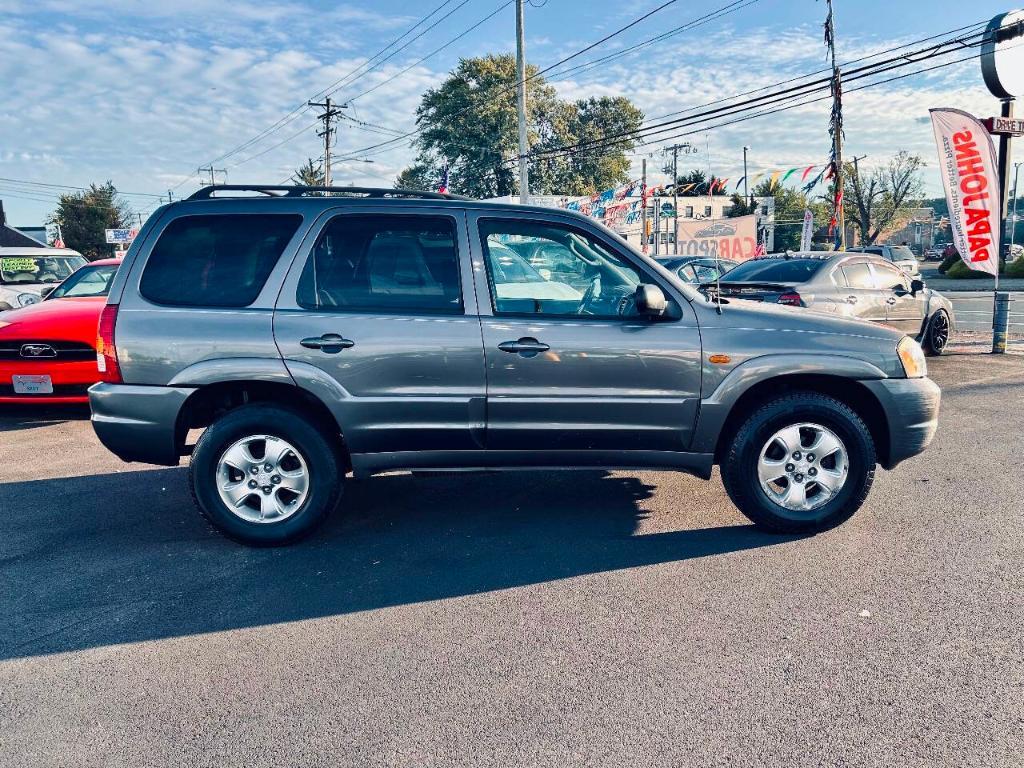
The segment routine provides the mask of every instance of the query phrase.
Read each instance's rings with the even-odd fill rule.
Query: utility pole
[[[688,142],[677,144],[662,149],[664,153],[672,152],[672,167],[673,201],[674,220],[673,229],[673,254],[678,254],[678,221],[679,217],[678,204],[678,154],[680,150],[686,150],[691,149],[692,145]]]
[[[227,176],[227,169],[216,169],[211,165],[209,166],[201,167],[197,168],[197,173],[201,180],[203,173],[209,173],[210,186],[215,186],[216,184],[215,174],[223,174],[226,184]],[[170,197],[170,189],[169,192]]]
[[[826,42],[830,51],[832,71],[832,94],[833,100],[831,126],[833,140],[834,184],[834,206],[839,232],[839,251],[846,251],[845,218],[843,200],[844,185],[843,179],[842,142],[843,135],[841,71],[837,64],[836,54],[834,12],[832,0],[827,0],[828,12],[825,28]]]
[[[516,46],[518,131],[519,173],[520,203],[526,205],[529,201],[529,188],[527,154],[526,91],[526,72],[524,18],[524,0],[516,0]]]
[[[643,157],[642,162],[641,195],[642,201],[642,227],[641,231],[642,251],[645,255],[648,251],[648,231],[647,226],[648,222],[647,211],[647,160]]]
[[[338,107],[333,104],[329,95],[324,102],[307,101],[307,106],[321,108],[325,111],[317,116],[317,120],[322,120],[324,124],[323,130],[318,132],[318,136],[324,138],[324,186],[331,186],[332,181],[331,174],[331,164],[330,153],[332,137],[335,130],[332,126],[332,121],[341,114],[341,110],[347,108],[347,103]]]

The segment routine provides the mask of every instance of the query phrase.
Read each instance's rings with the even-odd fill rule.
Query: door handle
[[[331,354],[338,353],[343,349],[347,349],[354,346],[355,342],[335,333],[328,333],[317,337],[308,337],[302,340],[298,343],[304,348],[319,350]]]
[[[896,304],[897,300],[893,297],[889,297],[885,300],[887,304],[892,305]]]
[[[857,303],[857,296],[853,295],[850,295],[846,297],[845,301],[850,304],[854,304]]]
[[[514,341],[505,341],[498,344],[498,348],[504,352],[520,354],[525,357],[532,357],[540,353],[550,349],[549,345],[543,343],[532,337],[524,337]]]

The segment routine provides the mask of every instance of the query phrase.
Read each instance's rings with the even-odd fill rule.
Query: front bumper
[[[177,425],[182,406],[195,389],[189,388],[98,383],[88,390],[94,431],[105,447],[124,461],[135,461],[175,467],[179,460]]]
[[[98,374],[95,360],[83,361],[77,360],[71,361],[19,359],[0,361],[0,404],[67,404],[88,402],[87,388],[96,381]],[[12,375],[49,375],[53,386],[54,394],[38,395],[14,394]]]
[[[928,377],[907,379],[892,378],[860,382],[875,395],[881,405],[887,420],[888,443],[883,454],[880,450],[880,462],[884,468],[891,469],[904,460],[920,453],[929,445],[937,429],[941,392],[937,384]]]

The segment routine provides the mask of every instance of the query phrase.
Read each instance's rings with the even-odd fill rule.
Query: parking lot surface
[[[285,549],[249,550],[212,533],[192,507],[184,470],[121,464],[98,444],[82,411],[0,411],[0,764],[7,766],[191,765],[472,766],[941,765],[1020,766],[1024,738],[1024,356],[952,355],[929,363],[944,392],[940,430],[931,449],[890,472],[880,471],[866,506],[843,527],[811,538],[781,537],[757,533],[728,501],[720,484],[671,473],[517,473],[380,477],[349,484],[343,508],[311,539]]]

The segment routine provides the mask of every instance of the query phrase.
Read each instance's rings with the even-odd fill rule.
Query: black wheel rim
[[[933,318],[931,326],[931,332],[930,345],[935,352],[941,352],[947,344],[949,335],[949,323],[945,313],[940,311]]]

